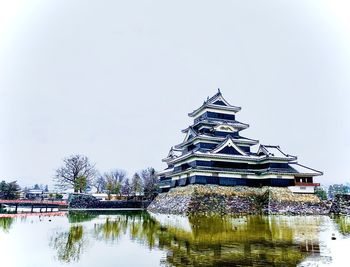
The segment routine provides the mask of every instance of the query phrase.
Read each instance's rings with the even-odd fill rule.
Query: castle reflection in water
[[[162,251],[164,256],[160,261],[160,265],[167,266],[296,266],[303,262],[310,260],[331,262],[331,257],[323,256],[319,238],[322,226],[329,218],[325,216],[241,216],[237,217],[221,216],[193,216],[189,217],[172,215],[158,215],[145,212],[124,212],[105,214],[77,212],[71,212],[67,215],[69,226],[68,230],[53,231],[48,243],[49,249],[55,252],[57,262],[79,262],[81,258],[93,255],[92,249],[89,245],[100,241],[104,244],[110,246],[117,244],[125,237],[146,249]],[[334,222],[339,226],[339,233],[346,235],[350,234],[349,220],[345,218],[335,218]],[[4,231],[11,232],[12,218],[0,219],[0,227]]]
[[[163,264],[173,266],[224,266],[236,264],[245,266],[282,264],[286,266],[295,266],[308,256],[320,254],[319,242],[317,238],[321,218],[295,217],[275,217],[253,216],[242,217],[200,216],[185,217],[179,216],[158,215],[146,213],[125,213],[117,215],[106,216],[103,222],[94,223],[93,231],[85,234],[95,239],[111,242],[118,242],[119,236],[127,234],[132,239],[150,248],[157,248],[166,251],[166,258],[162,260]],[[82,227],[72,226],[69,233],[64,234],[53,239],[52,246],[57,250],[59,258],[63,261],[77,260],[80,256],[75,254],[83,251],[82,232]],[[94,215],[70,213],[71,222],[76,222],[82,219],[94,221]],[[64,238],[64,243],[59,239]]]

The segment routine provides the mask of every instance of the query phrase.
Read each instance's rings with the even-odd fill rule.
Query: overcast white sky
[[[180,131],[192,123],[187,113],[198,107],[220,87],[225,98],[232,104],[243,107],[236,119],[250,124],[250,128],[241,134],[267,144],[279,144],[284,151],[298,156],[299,162],[326,173],[318,181],[326,184],[350,181],[350,128],[349,124],[350,106],[350,1],[293,0],[289,1],[166,1],[162,0],[146,1],[23,1],[9,0],[0,2],[0,179],[11,180],[17,179],[22,186],[36,183],[51,184],[55,169],[61,165],[62,158],[77,153],[87,155],[101,172],[117,168],[124,168],[129,174],[151,165],[159,170],[165,167],[161,161],[171,146],[181,142],[183,137]]]

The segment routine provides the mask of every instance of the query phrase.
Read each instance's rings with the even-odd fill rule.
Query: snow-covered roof
[[[241,107],[233,106],[228,103],[223,97],[220,91],[220,89],[218,89],[218,92],[212,97],[207,99],[202,105],[202,106],[192,112],[188,114],[191,118],[192,117],[196,116],[199,112],[205,108],[212,108],[225,110],[229,110],[235,112],[237,112],[241,110]]]
[[[290,163],[290,166],[294,169],[300,174],[308,174],[314,176],[324,175],[323,174],[322,172],[311,168],[300,164],[298,163]]]
[[[238,152],[238,154],[245,156],[247,156],[247,153],[246,153],[240,148],[236,145],[231,137],[227,136],[225,140],[215,148],[209,153],[214,153],[214,154],[218,153],[226,147],[231,147]]]
[[[167,162],[172,159],[179,157],[182,153],[181,154],[181,150],[175,149],[174,147],[170,147],[172,148],[170,149],[168,154],[167,157],[162,160],[163,162]]]
[[[234,121],[229,121],[221,119],[213,118],[207,119],[209,118],[205,118],[203,119],[198,121],[193,124],[192,127],[196,127],[199,124],[205,125],[216,126],[223,123],[234,127],[235,128],[240,130],[249,128],[249,124],[243,123],[236,120]],[[189,129],[187,128],[183,130],[181,131],[184,132],[185,132]]]
[[[185,132],[186,132],[186,135],[183,142],[185,142],[190,139],[191,139],[196,136],[197,136],[197,132],[194,130],[192,126],[191,126],[187,128]]]
[[[194,156],[195,157],[197,156],[202,158],[215,159],[224,159],[241,160],[245,161],[248,159],[249,161],[262,162],[289,162],[295,160],[295,158],[285,157],[281,158],[275,157],[269,157],[265,155],[261,156],[258,156],[258,155],[254,153],[250,153],[246,156],[241,155],[223,154],[217,153],[219,154],[214,154],[207,151],[206,152],[202,151],[198,148],[195,149],[180,156],[176,158],[172,159],[167,162],[168,164],[171,163],[173,164]]]
[[[28,193],[33,194],[41,194],[45,191],[44,190],[40,189],[30,189],[29,188]]]
[[[174,168],[168,168],[166,169],[165,169],[156,173],[157,176],[166,175],[164,174],[172,173],[174,170]]]
[[[174,148],[179,149],[180,149],[196,140],[200,140],[218,142],[222,142],[227,137],[214,136],[206,134],[199,134],[192,139],[188,140],[174,146]],[[237,143],[254,145],[258,143],[258,140],[250,139],[239,136],[237,137],[232,137],[235,141]]]
[[[296,159],[296,157],[285,153],[282,151],[278,145],[263,145],[261,144],[258,150],[257,154],[259,155],[262,153],[266,155],[268,157],[288,158],[291,158]]]

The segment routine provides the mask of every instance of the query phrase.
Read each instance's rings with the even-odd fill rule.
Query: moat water
[[[158,215],[145,212],[122,212],[104,213],[70,212],[68,213],[55,213],[56,216],[22,215],[0,216],[0,266],[17,267],[66,266],[85,266],[122,267],[135,266],[139,267],[154,266],[349,266],[350,230],[350,217],[306,216],[213,216],[209,217],[195,216]]]

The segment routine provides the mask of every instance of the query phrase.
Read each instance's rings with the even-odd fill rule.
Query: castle
[[[267,186],[288,187],[295,193],[314,193],[314,187],[320,185],[313,182],[313,178],[324,173],[297,163],[297,157],[284,153],[278,145],[259,145],[259,141],[241,136],[241,132],[250,126],[236,120],[236,115],[242,107],[233,106],[226,101],[219,90],[214,96],[208,99],[199,108],[188,114],[194,120],[192,125],[182,131],[186,135],[183,142],[171,148],[168,155],[163,160],[167,165],[166,169],[158,173],[160,191],[165,192],[174,187],[192,184],[211,184],[227,186]]]

